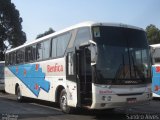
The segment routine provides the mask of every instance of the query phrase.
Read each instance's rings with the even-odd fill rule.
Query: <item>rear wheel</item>
[[[61,92],[59,101],[60,105],[60,109],[64,112],[67,113],[71,113],[71,106],[70,108],[67,104],[67,94],[65,89],[64,88]]]
[[[20,87],[18,86],[16,91],[17,99],[18,102],[22,102],[23,100],[23,98],[21,92]]]

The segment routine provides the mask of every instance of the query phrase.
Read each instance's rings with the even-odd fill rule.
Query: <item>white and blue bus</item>
[[[38,39],[32,42],[7,51],[5,56],[6,60],[5,75],[5,91],[12,94],[17,94],[17,101],[22,101],[24,97],[28,97],[38,99],[59,103],[63,112],[69,113],[73,108],[82,107],[86,107],[89,109],[113,109],[118,107],[131,106],[147,103],[151,100],[151,66],[148,43],[147,42],[146,35],[143,29],[129,25],[106,23],[85,22],[54,33]]]
[[[150,49],[152,57],[152,87],[153,97],[155,97],[159,98],[160,96],[160,44],[152,44],[151,46],[150,44]]]
[[[3,91],[4,89],[4,73],[5,61],[0,61],[0,90]]]

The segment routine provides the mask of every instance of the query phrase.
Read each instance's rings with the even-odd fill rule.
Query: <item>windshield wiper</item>
[[[142,68],[138,68],[137,64],[136,66],[134,60],[133,55],[131,56],[132,58],[133,64],[135,76],[136,78],[137,74],[135,73],[138,73],[138,76],[142,79],[143,78],[144,80],[145,77],[142,71]],[[143,67],[143,66],[142,65],[142,67]]]
[[[136,76],[136,71],[135,66],[136,68],[134,60],[133,55],[131,55],[132,60],[133,64],[133,68],[135,76],[136,78],[137,74]]]
[[[124,61],[124,54],[122,54],[122,64],[120,64],[117,70],[115,75],[115,80],[117,80],[121,76],[121,79],[125,79],[126,73],[125,73],[125,61]],[[121,71],[123,70],[123,77],[121,75],[122,73]],[[121,72],[121,73],[120,72]]]
[[[120,71],[122,67],[121,66],[123,65],[120,64],[115,74],[115,80],[117,80],[118,79],[120,75]]]

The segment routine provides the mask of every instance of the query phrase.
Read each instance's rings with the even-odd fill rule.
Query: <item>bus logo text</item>
[[[99,94],[109,94],[113,92],[110,90],[101,90],[100,89]]]
[[[63,65],[58,65],[58,63],[56,63],[56,64],[52,66],[48,65],[47,68],[47,72],[63,72]]]

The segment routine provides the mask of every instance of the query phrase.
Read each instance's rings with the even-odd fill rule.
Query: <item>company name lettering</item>
[[[100,90],[99,93],[102,94],[108,94],[113,92],[109,90],[102,91],[104,90]]]
[[[47,65],[47,71],[50,72],[63,72],[63,65],[58,65],[58,63],[54,64],[56,65],[50,66],[52,65]]]

